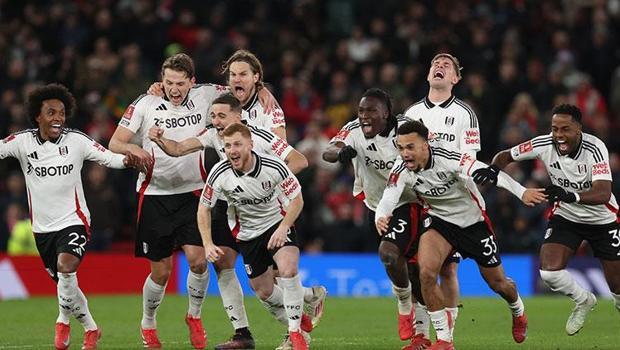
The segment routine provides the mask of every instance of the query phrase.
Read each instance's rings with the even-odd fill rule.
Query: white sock
[[[77,277],[75,272],[71,273],[61,273],[57,273],[58,278],[57,287],[57,293],[59,308],[59,315],[56,321],[66,324],[70,324],[70,317],[76,301],[78,285],[77,284]]]
[[[284,308],[283,299],[283,291],[278,285],[274,285],[272,295],[264,301],[259,298],[259,300],[263,305],[274,317],[277,320],[284,325],[288,326],[288,318],[286,312]]]
[[[307,303],[313,300],[314,296],[313,288],[309,287],[306,287],[302,286],[302,287],[304,294],[303,299],[305,303]]]
[[[223,269],[218,275],[218,280],[217,280],[224,308],[232,325],[235,330],[249,326],[243,300],[243,294],[241,286],[235,271],[234,269]]]
[[[430,339],[430,325],[431,321],[426,306],[421,304],[418,301],[415,305],[416,330],[416,334],[423,334],[425,339]]]
[[[540,276],[545,283],[552,291],[561,293],[567,296],[577,304],[585,302],[588,296],[588,292],[576,283],[574,279],[568,271],[563,269],[564,270],[552,271],[548,271],[540,270]]]
[[[281,285],[283,292],[283,298],[285,310],[288,317],[288,331],[298,331],[300,328],[304,302],[303,300],[304,292],[298,275],[291,278],[281,278]]]
[[[455,327],[456,317],[457,319],[458,313],[458,307],[450,308],[452,307],[447,307],[445,308],[446,312],[450,314],[450,320],[451,324],[449,324],[451,333],[451,337],[452,337]]]
[[[188,315],[194,318],[201,318],[201,310],[204,299],[209,282],[209,270],[207,265],[207,268],[203,274],[199,274],[195,273],[190,270],[187,277],[187,287],[189,302]]]
[[[451,331],[448,322],[448,314],[445,309],[441,309],[436,311],[429,311],[430,318],[434,328],[436,332],[437,338],[443,340],[447,342],[452,342]]]
[[[614,300],[615,304],[615,306],[616,310],[620,312],[620,295],[618,294],[611,293],[612,296]]]
[[[411,286],[410,282],[407,287],[403,288],[398,287],[392,283],[392,290],[398,301],[398,311],[400,315],[410,315],[413,305],[412,306]]]
[[[85,295],[78,286],[77,291],[76,301],[72,313],[75,317],[82,325],[86,331],[95,330],[98,328],[89,310],[88,306],[88,302]]]
[[[513,316],[518,317],[523,315],[524,311],[524,305],[519,295],[516,301],[508,304]]]
[[[157,309],[162,301],[165,293],[165,286],[162,286],[154,282],[149,275],[146,279],[143,288],[143,314],[141,324],[142,329],[156,329],[156,315]]]

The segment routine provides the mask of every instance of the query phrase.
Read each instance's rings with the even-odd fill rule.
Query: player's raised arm
[[[8,157],[12,157],[17,158],[20,150],[17,139],[18,135],[12,134],[0,141],[0,160]]]
[[[204,148],[200,141],[195,137],[188,138],[179,142],[163,137],[165,131],[160,127],[154,126],[149,129],[148,137],[168,155],[174,157],[180,157],[204,149]]]
[[[357,152],[352,145],[353,139],[351,135],[351,131],[356,128],[360,127],[359,120],[355,120],[348,123],[339,131],[339,133],[330,140],[330,145],[325,150],[322,155],[322,158],[326,161],[332,163],[338,162],[343,163],[347,163],[353,158],[357,156]]]
[[[151,167],[153,163],[153,157],[148,152],[138,145],[131,143],[131,141],[142,122],[143,116],[143,111],[146,107],[146,103],[140,103],[144,96],[145,95],[139,97],[129,106],[127,108],[109,143],[108,149],[114,153],[125,154],[130,153],[139,159],[142,164],[146,167]]]

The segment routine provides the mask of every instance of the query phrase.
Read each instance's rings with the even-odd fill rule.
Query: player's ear
[[[195,85],[196,81],[195,77],[193,77],[190,79],[191,85]]]

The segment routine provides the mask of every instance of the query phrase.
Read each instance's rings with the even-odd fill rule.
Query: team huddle
[[[88,242],[90,217],[81,182],[81,168],[86,159],[113,168],[136,168],[139,172],[136,188],[138,204],[135,255],[149,260],[151,273],[144,279],[143,310],[140,331],[145,349],[161,349],[156,318],[173,266],[172,252],[182,248],[190,266],[187,278],[188,306],[185,318],[192,347],[203,350],[208,342],[200,314],[209,280],[208,261],[214,265],[223,305],[235,333],[214,349],[255,349],[243,300],[243,294],[234,266],[240,253],[252,288],[267,311],[288,329],[286,337],[276,349],[308,350],[312,332],[322,318],[327,291],[324,286],[302,286],[298,268],[300,252],[294,224],[304,207],[300,184],[295,175],[309,165],[305,157],[286,142],[285,117],[273,95],[264,87],[262,65],[252,53],[240,49],[222,65],[229,85],[195,84],[193,59],[183,53],[171,56],[161,65],[162,83],[156,83],[126,109],[107,149],[83,133],[64,127],[75,108],[75,99],[65,87],[54,83],[35,89],[28,97],[28,113],[35,128],[12,134],[0,142],[0,158],[17,157],[25,177],[35,240],[46,269],[57,284],[59,312],[55,327],[55,349],[68,349],[70,342],[70,319],[73,315],[84,327],[83,349],[96,349],[101,332],[89,310],[87,300],[78,285],[77,272]],[[597,301],[594,295],[580,287],[566,269],[567,262],[584,240],[589,242],[602,267],[619,312],[620,299],[620,227],[617,219],[618,205],[611,191],[612,180],[607,147],[596,137],[581,131],[581,111],[570,104],[554,107],[550,132],[497,154],[490,165],[475,160],[482,143],[477,118],[471,107],[451,94],[462,75],[457,57],[440,53],[432,59],[427,78],[429,95],[396,117],[388,94],[379,88],[368,89],[359,100],[358,118],[346,124],[323,151],[323,159],[330,162],[352,163],[355,175],[353,194],[367,205],[369,228],[380,237],[379,256],[392,283],[392,290],[397,300],[398,334],[406,350],[431,349],[454,349],[453,333],[458,315],[459,288],[456,269],[461,258],[474,258],[487,285],[505,300],[512,315],[512,335],[515,343],[525,342],[527,330],[525,307],[514,282],[505,275],[491,221],[478,187],[490,184],[505,188],[529,207],[547,202],[554,203],[540,254],[541,278],[552,290],[570,297],[576,304],[565,325],[568,336],[578,333]],[[548,170],[551,185],[545,188],[526,188],[502,171],[510,162],[539,158]],[[203,149],[212,148],[221,159],[206,173]],[[431,324],[436,332],[436,342],[431,341]]]

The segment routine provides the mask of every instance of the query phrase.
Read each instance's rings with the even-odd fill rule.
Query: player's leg
[[[616,311],[620,312],[620,224],[616,222],[606,225],[594,225],[591,227],[584,227],[588,232],[588,240],[594,252],[594,256],[600,259],[604,274],[612,295]],[[583,236],[587,233],[583,231]]]
[[[453,331],[458,314],[459,289],[458,272],[458,263],[450,257],[442,266],[440,273],[440,287],[442,291],[447,311],[451,314],[452,328]],[[458,256],[454,258],[458,260]]]
[[[428,309],[431,321],[436,332],[439,345],[443,343],[452,344],[451,333],[449,327],[450,326],[449,315],[445,309],[442,292],[437,283],[437,278],[441,267],[444,261],[453,249],[452,245],[435,227],[431,226],[430,221],[439,223],[439,219],[428,217],[425,221],[426,232],[421,235],[418,253],[419,272],[422,295]]]
[[[416,256],[408,260],[408,270],[412,291],[412,302],[415,308],[415,334],[409,346],[402,349],[409,350],[422,350],[431,346],[430,335],[430,325],[431,323],[429,314],[424,302],[421,290],[421,286],[419,276],[419,267],[417,261],[417,246],[416,249]]]
[[[194,348],[199,349],[205,348],[207,342],[206,335],[201,318],[202,307],[209,281],[209,274],[203,246],[187,244],[182,246],[186,256],[189,266],[187,281],[188,298],[189,304],[187,313],[185,317],[185,321],[189,329],[190,342]]]
[[[611,292],[616,310],[620,313],[620,260],[605,260],[601,259],[601,262],[605,276],[607,282]]]
[[[146,277],[143,287],[143,313],[141,321],[141,327],[143,335],[145,330],[151,330],[155,331],[157,327],[156,317],[157,311],[165,295],[165,289],[172,270],[172,257],[169,256],[158,261],[150,261],[150,269],[151,273]],[[149,334],[154,332],[145,332]]]

